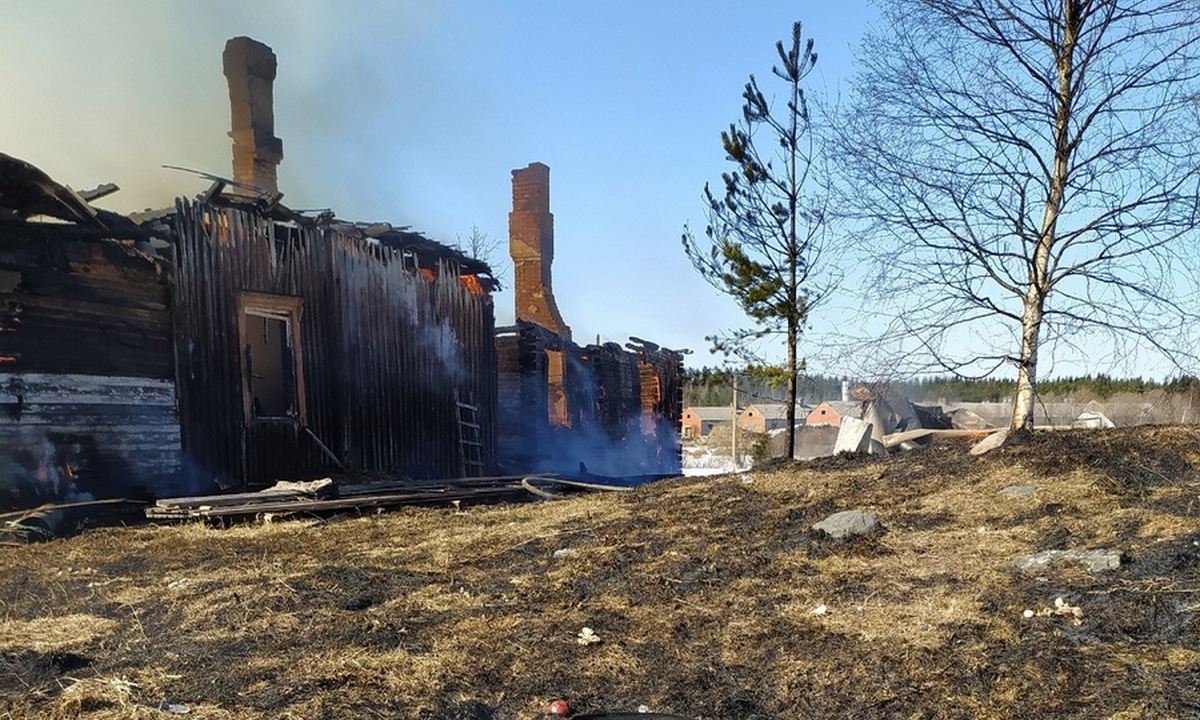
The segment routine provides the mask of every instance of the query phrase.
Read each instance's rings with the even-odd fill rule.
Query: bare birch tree
[[[1200,3],[1192,0],[882,0],[881,29],[866,37],[842,144],[855,194],[851,200],[873,222],[866,236],[883,265],[881,296],[900,299],[892,330],[918,339],[917,350],[934,358],[941,369],[985,374],[1008,362],[1016,367],[1017,383],[1011,428],[1032,428],[1040,353],[1048,346],[1079,349],[1101,337],[1183,362],[1196,333],[1197,221],[1200,148],[1196,114]]]
[[[488,265],[492,272],[492,277],[502,286],[508,279],[510,261],[502,251],[501,242],[481,230],[476,224],[472,224],[469,235],[465,239],[460,235],[456,235],[456,246],[470,257],[481,261]]]
[[[810,114],[803,84],[817,61],[813,40],[802,41],[802,25],[794,23],[789,44],[775,44],[780,63],[771,69],[784,86],[783,102],[774,108],[752,74],[744,89],[743,120],[721,133],[722,147],[736,170],[722,174],[723,192],[715,193],[706,185],[704,191],[707,222],[704,241],[685,228],[682,246],[698,272],[718,290],[732,297],[756,326],[707,337],[716,349],[745,361],[752,372],[786,386],[786,456],[794,456],[798,372],[804,365],[797,351],[809,309],[825,292],[812,283],[824,239],[826,196],[812,175],[818,167]],[[783,338],[786,356],[783,365],[769,365],[758,352],[757,342],[769,337]]]

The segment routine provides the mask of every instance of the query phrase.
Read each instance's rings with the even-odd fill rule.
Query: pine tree
[[[718,290],[734,298],[756,326],[707,337],[716,350],[739,359],[786,388],[788,458],[793,455],[798,372],[804,367],[797,350],[811,305],[821,297],[810,282],[824,235],[826,193],[811,193],[816,162],[810,112],[802,85],[817,61],[812,39],[802,42],[800,22],[793,25],[790,47],[776,43],[780,62],[771,72],[785,84],[787,101],[777,114],[751,74],[743,93],[743,118],[720,135],[726,158],[737,166],[736,171],[721,174],[725,192],[718,195],[705,185],[706,217],[705,242],[686,228],[683,237],[684,250],[698,272]],[[786,360],[782,366],[767,365],[759,354],[759,341],[770,336],[782,336],[786,345]]]

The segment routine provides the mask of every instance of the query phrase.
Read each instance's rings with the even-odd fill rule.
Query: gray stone
[[[871,450],[872,425],[857,418],[843,416],[833,454],[839,454],[844,452],[853,453],[867,453]]]
[[[1090,573],[1099,573],[1105,571],[1119,569],[1121,562],[1121,552],[1104,548],[1094,550],[1050,550],[1018,557],[1014,562],[1014,566],[1018,569],[1027,572],[1044,570],[1054,563],[1061,562],[1072,562],[1082,564]]]
[[[823,531],[834,539],[840,539],[873,533],[881,529],[878,520],[873,514],[853,510],[836,513],[815,524],[812,529]]]
[[[1012,497],[1031,497],[1036,491],[1036,487],[1025,485],[1010,485],[1003,488],[999,491],[1002,494]]]

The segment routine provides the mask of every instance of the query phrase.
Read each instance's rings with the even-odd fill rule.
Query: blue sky
[[[101,203],[125,211],[168,205],[174,196],[198,194],[207,182],[160,166],[178,165],[221,175],[230,175],[229,107],[220,55],[227,37],[249,35],[273,47],[280,63],[275,87],[276,133],[285,143],[279,183],[291,208],[332,208],[341,218],[402,223],[443,242],[467,237],[473,224],[506,249],[511,170],[537,160],[550,166],[556,241],[554,280],[558,304],[578,341],[625,341],[630,334],[696,352],[689,365],[715,364],[704,335],[747,323],[731,300],[719,295],[694,273],[678,242],[685,221],[703,229],[702,187],[726,170],[718,134],[740,115],[741,90],[751,72],[770,93],[774,46],[799,19],[820,56],[810,92],[835,97],[851,74],[851,51],[873,14],[865,2],[520,1],[269,2],[134,0],[95,2],[0,0],[6,31],[0,54],[6,82],[0,84],[0,150],[37,164],[59,181],[80,189],[114,181],[124,189]],[[497,296],[498,322],[512,322],[511,293]],[[825,371],[819,351],[811,349],[810,367]]]

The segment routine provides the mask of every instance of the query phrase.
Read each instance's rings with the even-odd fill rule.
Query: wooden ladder
[[[484,464],[482,454],[483,447],[481,437],[481,427],[478,420],[478,406],[473,404],[461,402],[456,392],[455,399],[459,443],[460,467],[462,477],[482,477]]]

